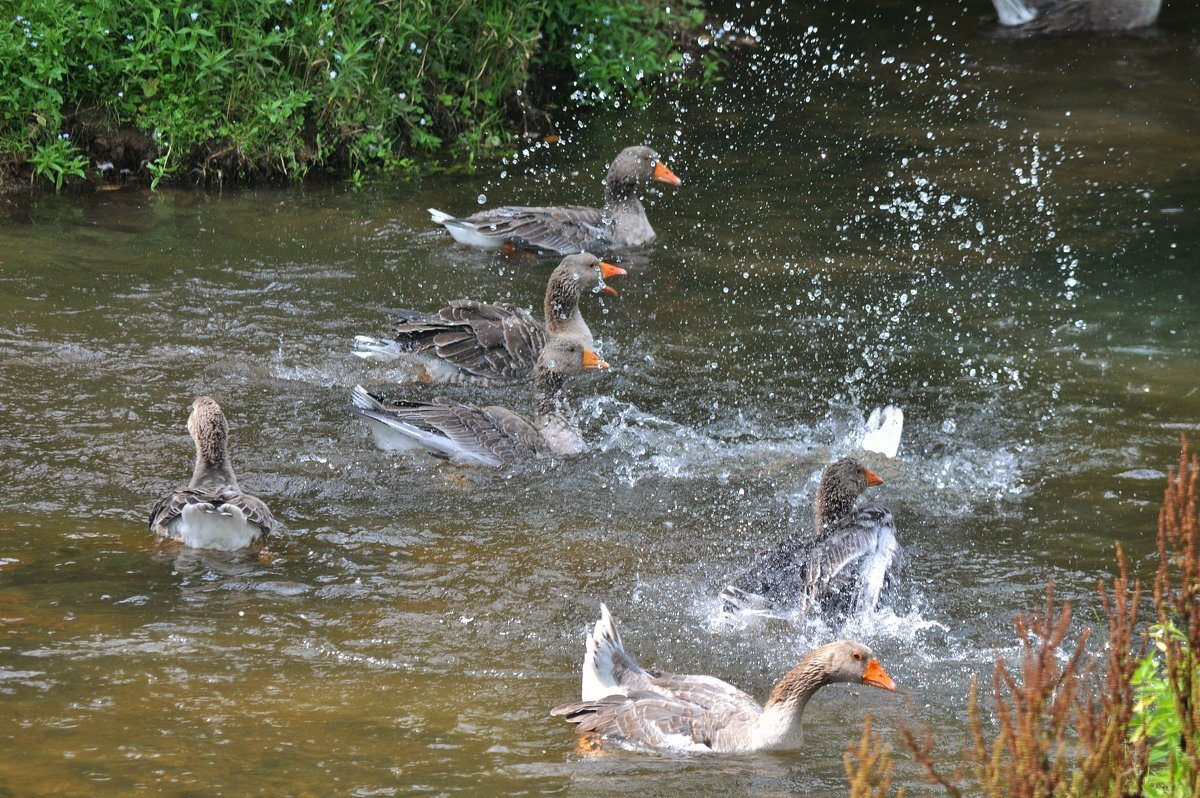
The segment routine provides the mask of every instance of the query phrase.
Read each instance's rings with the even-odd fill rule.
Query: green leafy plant
[[[409,170],[421,158],[448,148],[471,164],[478,154],[512,141],[511,119],[528,112],[527,88],[536,72],[565,71],[581,99],[637,94],[645,79],[682,70],[673,33],[699,20],[697,0],[634,2],[627,0],[125,0],[25,0],[19,13],[0,19],[0,169],[25,167],[36,177],[53,181],[76,172],[55,137],[66,130],[74,144],[100,162],[114,161],[115,170],[151,176],[154,185],[186,173],[203,179],[266,176],[301,177],[314,167],[346,174]]]
[[[59,137],[37,146],[30,158],[34,176],[46,178],[53,183],[56,191],[61,190],[64,180],[68,177],[84,178],[88,160],[68,139]]]
[[[1179,705],[1167,675],[1163,659],[1168,647],[1167,638],[1186,649],[1186,636],[1172,624],[1154,626],[1151,633],[1155,646],[1140,662],[1132,678],[1136,699],[1129,738],[1136,743],[1147,743],[1149,771],[1143,785],[1144,794],[1153,798],[1190,798],[1193,794],[1184,742],[1185,724],[1183,718],[1186,708]]]

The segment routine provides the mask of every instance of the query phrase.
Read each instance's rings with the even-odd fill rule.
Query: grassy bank
[[[501,145],[537,114],[536,105],[571,94],[576,102],[600,101],[620,93],[637,93],[644,81],[681,72],[687,60],[679,44],[702,23],[698,0],[661,1],[596,0],[26,0],[0,20],[0,179],[62,182],[97,175],[224,180],[252,177],[301,177],[315,169],[351,176],[374,170],[406,170],[419,158],[446,151],[468,161],[487,148]],[[531,92],[531,87],[552,85],[558,92]]]

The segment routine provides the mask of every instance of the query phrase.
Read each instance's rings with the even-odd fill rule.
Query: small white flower
[[[329,72],[329,76],[330,80],[336,79],[338,73],[334,70],[330,70]]]
[[[195,11],[191,12],[190,12],[189,16],[192,21],[196,21],[198,19],[199,13]]]

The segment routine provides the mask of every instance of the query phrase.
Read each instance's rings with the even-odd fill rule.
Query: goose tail
[[[1037,10],[1026,6],[1019,0],[993,0],[1000,23],[1006,26],[1018,26],[1032,21],[1037,16]]]
[[[591,634],[586,642],[586,651],[582,674],[582,701],[596,700],[615,693],[623,692],[618,682],[617,665],[618,660],[627,660],[620,637],[610,611],[605,604],[601,603],[601,618],[597,621]]]

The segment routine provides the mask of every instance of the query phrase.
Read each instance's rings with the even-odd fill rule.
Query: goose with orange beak
[[[870,486],[883,485],[883,479],[852,457],[843,458],[829,465],[821,475],[815,502],[815,526],[788,536],[773,549],[759,554],[752,566],[723,589],[721,596],[725,612],[794,612],[802,618],[816,612],[835,622],[876,609],[886,588],[891,584],[900,556],[893,514],[880,505],[855,506],[858,496]]]
[[[587,641],[582,680],[582,701],[553,707],[550,715],[565,717],[582,736],[580,749],[594,750],[595,744],[610,741],[626,747],[664,749],[672,751],[741,753],[765,750],[786,750],[802,748],[801,718],[809,701],[820,688],[833,683],[863,684],[893,692],[897,686],[865,644],[841,640],[821,646],[800,660],[774,687],[764,705],[729,683],[711,676],[671,674],[644,670],[624,649],[609,609],[601,604],[601,617]]]
[[[585,251],[602,252],[644,246],[657,237],[647,218],[639,194],[643,186],[651,180],[678,187],[682,182],[666,165],[658,154],[648,147],[635,146],[624,149],[612,163],[605,181],[605,203],[603,208],[576,206],[551,206],[539,207],[511,206],[481,211],[467,217],[457,218],[436,209],[429,209],[433,221],[443,226],[457,242],[486,249],[508,248],[548,254],[567,254]]]
[[[431,402],[409,401],[387,401],[356,385],[353,394],[353,412],[367,419],[377,444],[387,450],[423,450],[456,463],[494,466],[581,453],[586,447],[563,389],[567,377],[588,370],[608,369],[609,365],[592,350],[570,337],[553,336],[546,342],[533,369],[532,380],[536,415],[530,419],[504,407],[468,405],[439,396]]]
[[[618,295],[605,281],[627,272],[586,252],[565,257],[549,277],[544,300],[544,324],[522,308],[510,303],[485,303],[458,299],[433,314],[410,310],[391,311],[397,316],[390,340],[356,335],[354,354],[364,359],[382,362],[398,361],[416,367],[406,381],[491,386],[528,380],[548,336],[564,335],[594,350],[594,338],[578,307],[582,296],[590,294]]]

